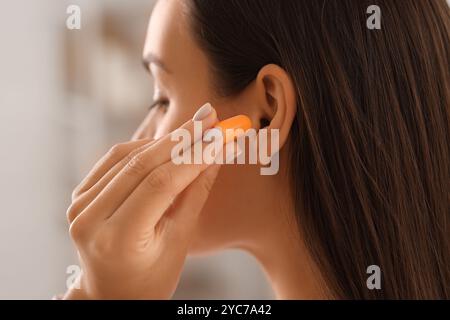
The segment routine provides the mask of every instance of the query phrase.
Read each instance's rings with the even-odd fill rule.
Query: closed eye
[[[163,99],[159,99],[155,100],[151,105],[150,104],[149,111],[155,108],[163,108],[165,112],[166,111],[170,103],[168,99],[165,99],[161,98]]]

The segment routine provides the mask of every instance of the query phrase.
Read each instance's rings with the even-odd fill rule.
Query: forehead
[[[172,84],[176,83],[180,84],[179,91],[184,90],[195,90],[188,85],[194,78],[197,86],[202,86],[201,90],[206,90],[207,84],[210,83],[209,64],[207,57],[195,40],[189,25],[189,19],[184,2],[185,0],[159,0],[154,10],[150,19],[144,50],[144,57],[151,54],[162,60],[167,67],[172,73],[170,77]]]
[[[192,44],[190,42],[187,35],[188,31],[185,15],[183,14],[181,0],[159,0],[155,6],[150,19],[148,27],[146,39],[144,47],[144,55],[151,53],[160,58],[164,58],[165,60],[176,61],[176,55],[189,49]]]

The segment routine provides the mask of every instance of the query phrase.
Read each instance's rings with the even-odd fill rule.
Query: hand
[[[171,150],[176,144],[168,135],[156,141],[142,140],[116,145],[99,162],[73,193],[73,202],[68,211],[68,218],[70,225],[70,233],[78,250],[81,266],[83,271],[78,280],[81,289],[69,289],[64,298],[69,299],[166,299],[172,296],[176,288],[199,214],[206,201],[219,169],[219,165],[175,165],[171,160]],[[209,113],[203,119],[203,131],[211,128],[217,121],[216,112],[211,107]],[[192,120],[181,126],[193,135],[194,127]]]

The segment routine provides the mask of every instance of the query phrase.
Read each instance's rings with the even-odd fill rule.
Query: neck
[[[298,228],[292,203],[288,195],[277,194],[275,198],[279,200],[272,206],[265,206],[264,214],[262,215],[258,229],[260,230],[257,234],[242,247],[253,255],[258,260],[265,272],[271,284],[277,299],[287,300],[294,299],[308,300],[315,299],[328,299],[323,280],[318,269],[306,247]]]
[[[271,284],[277,299],[285,300],[296,299],[306,300],[315,299],[325,299],[326,295],[321,285],[321,278],[318,270],[315,266],[302,242],[293,236],[290,236],[286,233],[280,233],[275,237],[274,235],[270,236],[266,234],[264,241],[260,241],[258,245],[248,249],[257,259],[263,268]]]

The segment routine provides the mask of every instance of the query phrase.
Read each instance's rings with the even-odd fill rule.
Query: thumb
[[[171,210],[168,217],[171,221],[167,223],[164,232],[169,239],[166,243],[178,246],[182,243],[189,245],[196,227],[199,215],[203,208],[208,198],[220,170],[220,165],[214,164],[200,174],[198,178],[192,182],[193,183],[180,194]]]

